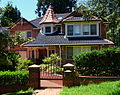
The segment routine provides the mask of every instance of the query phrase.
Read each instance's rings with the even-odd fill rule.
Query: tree
[[[57,13],[63,13],[72,12],[72,8],[75,8],[76,6],[76,4],[77,0],[38,0],[36,12],[37,13],[39,17],[44,14],[47,9],[49,5],[52,5],[54,9],[54,12]]]
[[[86,5],[87,7],[87,11],[86,9],[87,17],[89,13],[90,17],[92,15],[94,15],[98,17],[106,19],[109,23],[109,26],[108,31],[110,32],[106,33],[110,35],[106,36],[118,46],[120,45],[120,41],[117,39],[120,39],[120,36],[117,35],[120,33],[120,28],[118,28],[120,24],[120,1],[118,0],[89,0]]]
[[[1,20],[1,26],[6,26],[4,27],[8,26],[11,26],[19,19],[21,14],[19,10],[18,11],[17,7],[13,7],[11,3],[8,3],[5,8],[3,8],[2,12],[3,10]]]

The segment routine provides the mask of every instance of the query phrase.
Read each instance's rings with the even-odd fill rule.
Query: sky
[[[0,5],[0,7],[5,7],[7,5],[8,1],[12,1],[12,3],[15,8],[16,5],[19,11],[20,9],[21,15],[21,17],[23,17],[27,19],[27,20],[31,20],[37,18],[38,17],[36,13],[35,15],[35,11],[37,7],[36,4],[37,4],[37,0],[1,0]]]
[[[30,20],[34,19],[38,17],[36,13],[35,15],[35,11],[37,7],[36,4],[37,4],[37,0],[5,0],[1,0],[0,5],[0,7],[5,7],[9,1],[11,1],[14,7],[16,6],[18,9],[18,11],[19,9],[21,13],[21,17],[23,17],[28,20]],[[87,0],[78,0],[78,4],[79,2],[83,2]]]

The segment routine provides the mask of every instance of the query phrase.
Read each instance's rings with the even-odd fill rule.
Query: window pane
[[[75,25],[74,28],[74,35],[81,35],[81,26],[79,25]]]
[[[91,47],[89,46],[83,46],[85,47],[81,47],[81,52],[84,52],[91,51]]]
[[[32,59],[34,59],[34,50],[32,50]]]
[[[27,32],[27,37],[31,37],[31,32]]]
[[[81,48],[79,47],[73,47],[73,56],[77,55],[77,54],[81,53]]]
[[[51,33],[51,27],[49,26],[47,27],[45,27],[45,33]]]
[[[73,47],[67,47],[67,59],[72,59],[73,55]]]
[[[83,24],[83,35],[89,35],[89,24]]]
[[[73,25],[68,25],[67,28],[67,34],[69,35],[73,35]]]
[[[91,31],[91,35],[97,35],[97,25],[95,24],[91,24],[90,27]]]

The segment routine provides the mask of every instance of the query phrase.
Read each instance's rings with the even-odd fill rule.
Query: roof
[[[11,29],[15,27],[18,22],[22,22],[21,23],[25,21],[26,22],[30,24],[35,28],[38,28],[36,26],[24,18],[20,18],[14,23],[16,24],[12,26]]]
[[[40,26],[39,21],[40,23],[43,17],[39,17],[39,18],[34,19],[29,22],[31,23],[35,26],[39,28],[40,28]],[[60,19],[63,19],[67,17],[70,13],[62,13],[60,14],[55,14],[59,22],[60,21],[62,20]]]
[[[55,15],[51,5],[50,5],[47,10],[45,14],[40,22],[40,24],[47,23],[57,23],[58,21],[57,17]]]
[[[75,38],[71,37],[73,38],[68,38],[63,35],[46,35],[39,33],[39,34],[36,39],[36,40],[25,44],[22,46],[29,46],[27,47],[32,46],[38,46],[53,45],[88,45],[103,44],[112,44],[114,43],[110,41],[105,39],[101,39],[97,37],[95,37],[87,38],[89,37],[85,38],[87,37],[82,38],[78,37],[80,38],[74,37]]]
[[[9,27],[0,27],[0,32],[5,31],[9,29]]]

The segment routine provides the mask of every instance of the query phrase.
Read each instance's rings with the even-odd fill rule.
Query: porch
[[[111,45],[81,45],[83,46],[77,45],[50,45],[52,46],[48,45],[50,46],[46,46],[32,47],[27,47],[27,57],[28,59],[32,59],[36,64],[40,64],[44,63],[41,61],[46,57],[48,57],[52,54],[57,53],[58,56],[62,58],[62,62],[61,60],[60,64],[63,63],[64,63],[64,64],[68,62],[72,62],[72,60],[73,62],[72,57],[80,53],[93,50],[96,49],[101,49],[111,47]]]

